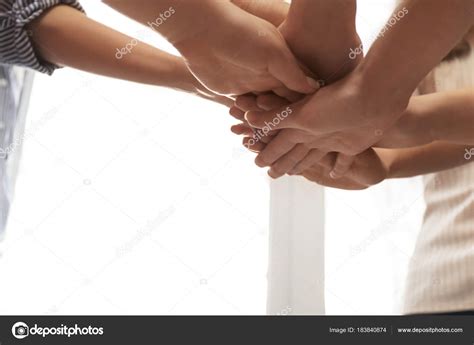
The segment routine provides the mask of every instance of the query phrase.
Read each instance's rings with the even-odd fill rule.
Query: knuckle
[[[276,164],[272,166],[272,170],[278,175],[284,175],[286,173],[286,169],[280,165],[278,164]]]

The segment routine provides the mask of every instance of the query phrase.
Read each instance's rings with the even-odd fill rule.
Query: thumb
[[[307,77],[299,65],[297,60],[288,49],[285,53],[276,55],[270,60],[268,68],[270,74],[282,83],[289,89],[304,94],[310,94],[316,92],[320,87],[319,83],[311,77]]]
[[[261,129],[268,128],[268,131],[277,130],[287,128],[298,128],[295,120],[293,114],[297,112],[301,107],[300,102],[297,103],[283,106],[272,110],[266,111],[250,111],[246,112],[245,117],[250,126]]]

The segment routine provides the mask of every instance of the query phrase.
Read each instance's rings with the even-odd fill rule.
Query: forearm
[[[97,74],[142,83],[191,90],[194,79],[180,58],[166,53],[118,32],[92,20],[80,12],[67,6],[56,6],[31,23],[28,28],[32,34],[31,38],[37,53],[44,60],[59,65],[67,66]],[[121,50],[127,47],[130,51]]]
[[[395,13],[391,20],[392,24],[386,28],[383,34],[374,44],[356,71],[361,75],[364,81],[363,85],[367,90],[367,94],[375,100],[383,100],[385,107],[396,108],[406,106],[411,95],[424,76],[438,64],[462,38],[474,22],[474,0],[406,0]],[[374,112],[379,111],[384,106],[374,106]]]
[[[220,20],[222,16],[221,14],[228,11],[229,7],[235,6],[228,0],[219,1],[211,0],[198,0],[200,1],[176,0],[104,0],[103,2],[125,15],[149,27],[164,36],[168,41],[174,45],[182,41],[190,38],[202,32],[210,29],[209,24]]]
[[[418,146],[428,144],[435,141],[442,141],[467,145],[474,145],[474,88],[465,89],[447,92],[435,93],[411,98],[409,105],[403,115],[392,129],[388,131],[384,138],[377,146],[382,147],[400,148]]]
[[[355,21],[356,13],[356,0],[293,0],[290,8],[285,26],[286,36],[290,38],[288,43],[299,57],[316,73],[327,83],[331,82],[340,78],[353,70],[362,57],[361,42],[357,34]],[[351,49],[360,53],[351,55]]]
[[[427,145],[414,148],[402,149],[375,149],[386,167],[388,172],[388,178],[400,178],[411,177],[433,173],[457,167],[474,161],[474,157],[467,159],[466,152],[469,152],[469,148],[464,145],[451,144],[442,142],[437,142]]]
[[[422,100],[424,104],[420,104],[420,109],[418,115],[420,119],[418,123],[422,124],[427,119],[430,124],[431,133],[433,140],[446,141],[459,144],[463,144],[474,145],[474,88],[450,92],[440,93],[438,98],[435,93],[432,97],[427,97]]]
[[[204,0],[197,1],[181,0],[136,0],[132,1],[126,0],[104,0],[103,2],[118,11],[158,32],[168,39],[171,43],[175,43],[195,34],[202,30],[207,30],[209,27],[209,23],[215,21],[220,17],[220,13],[226,12],[234,5],[245,11],[268,21],[278,27],[285,20],[288,13],[289,5],[283,1],[277,0]]]

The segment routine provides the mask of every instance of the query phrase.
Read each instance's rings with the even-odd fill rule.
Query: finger
[[[224,96],[216,96],[215,98],[211,99],[229,108],[233,106],[235,101],[233,98]]]
[[[259,139],[257,140],[264,142],[264,143],[268,143],[279,133],[276,131],[268,132],[258,129],[252,128],[253,132],[253,137]]]
[[[286,105],[290,104],[287,99],[281,97],[275,94],[271,93],[267,94],[265,94],[257,96],[257,104],[259,108],[265,110],[265,111],[269,111],[273,109],[280,108]]]
[[[307,179],[318,184],[326,187],[342,189],[351,190],[358,190],[365,189],[368,187],[361,184],[350,180],[346,178],[342,178],[337,180],[328,177],[326,168],[317,165],[303,172],[302,175]]]
[[[235,118],[242,121],[245,121],[245,112],[235,106],[232,106],[229,110],[229,114]]]
[[[261,111],[262,109],[258,107],[257,102],[257,98],[255,95],[251,94],[247,94],[245,95],[239,96],[236,98],[235,105],[236,107],[245,112],[250,111]]]
[[[312,149],[294,168],[290,170],[289,174],[292,175],[300,174],[306,170],[317,164],[327,153],[324,151],[317,149]],[[331,167],[332,169],[332,164]]]
[[[314,166],[309,169],[307,169],[300,174],[297,174],[303,176],[308,179],[318,184],[322,184],[321,182],[326,174],[326,169],[322,166],[315,164]]]
[[[243,140],[243,145],[250,151],[259,153],[263,150],[265,149],[266,145],[262,142],[257,140],[252,137],[245,137]]]
[[[246,112],[245,117],[246,121],[252,126],[258,128],[265,128],[265,127],[269,130],[276,130],[286,128],[301,128],[296,119],[298,117],[294,115],[301,112],[303,101],[300,102],[280,107],[272,110],[264,111],[250,111]]]
[[[284,132],[280,132],[271,142],[267,144],[265,148],[256,158],[255,162],[257,166],[261,167],[270,166],[274,163],[280,158],[292,150],[295,145],[292,141],[288,140],[288,136]]]
[[[333,168],[335,164],[337,157],[338,153],[334,152],[329,152],[331,153],[328,153],[323,157],[321,159],[317,164],[327,169],[327,176]]]
[[[236,125],[231,126],[231,130],[234,134],[239,135],[244,135],[244,136],[253,138],[256,141],[260,141],[266,144],[268,144],[278,133],[278,131],[274,131],[266,133],[266,134],[260,130],[250,127],[245,123],[241,123]]]
[[[305,75],[305,74],[299,66],[298,62],[289,49],[285,46],[285,53],[276,55],[270,60],[268,68],[269,73],[285,85],[288,89],[305,94],[310,94],[316,92],[319,88],[319,83],[315,80]]]
[[[260,141],[266,144],[268,144],[272,141],[276,134],[274,135],[270,133],[265,136],[261,136],[260,138]]]
[[[310,150],[308,147],[302,144],[298,144],[288,153],[274,163],[271,167],[268,173],[270,177],[275,179],[280,177],[288,173],[292,169],[307,155]]]
[[[351,156],[340,153],[338,153],[336,161],[334,167],[330,173],[330,177],[334,179],[338,179],[344,176],[348,171],[351,167],[355,159],[355,156]]]
[[[253,136],[254,132],[250,127],[243,123],[235,125],[234,124],[231,128],[231,130],[234,134],[238,135]]]
[[[287,100],[292,103],[300,100],[303,98],[301,94],[297,92],[290,90],[285,87],[280,87],[282,88],[276,88],[272,90],[274,94],[279,96]]]

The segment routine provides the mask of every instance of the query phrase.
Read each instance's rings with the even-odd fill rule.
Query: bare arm
[[[356,156],[354,162],[351,166],[346,175],[340,178],[336,179],[329,177],[329,173],[332,169],[336,156],[335,152],[327,155],[318,163],[303,171],[301,175],[312,182],[329,187],[341,189],[352,190],[364,189],[377,184],[387,179],[394,178],[407,178],[441,171],[450,169],[474,162],[474,156],[466,155],[466,147],[462,145],[450,144],[442,142],[438,142],[419,147],[406,149],[369,149]]]
[[[360,48],[361,42],[357,33],[355,20],[356,12],[356,0],[293,0],[286,20],[281,30],[293,52],[326,84],[335,81],[353,70],[361,59],[363,54],[349,57],[350,50]]]
[[[361,74],[366,90],[366,95],[374,100],[372,116],[377,114],[377,110],[388,107],[397,109],[407,105],[411,95],[420,82],[460,41],[474,23],[474,1],[470,0],[405,0],[393,16],[385,28],[384,32],[374,44],[357,70]]]
[[[408,108],[395,126],[387,132],[382,141],[377,144],[378,147],[394,148],[398,148],[418,146],[428,144],[434,141],[443,141],[467,145],[474,145],[474,88],[453,91],[436,93],[421,96],[413,97],[410,101]]]
[[[441,171],[457,167],[469,163],[474,162],[474,156],[470,159],[466,159],[466,145],[453,144],[442,142],[438,142],[419,147],[406,149],[398,149],[394,150],[386,149],[375,149],[387,167],[387,178],[401,178],[417,176]]]
[[[187,69],[181,58],[171,55],[116,31],[89,18],[82,13],[68,6],[55,6],[40,17],[29,24],[28,28],[31,32],[31,38],[37,54],[44,60],[59,65],[66,66],[101,75],[147,84],[168,87],[199,94],[200,89],[205,90]],[[118,54],[124,48],[131,49],[125,54]],[[226,102],[223,98],[219,97],[219,101]]]
[[[251,92],[272,90],[276,88],[285,87],[291,90],[307,94],[314,92],[318,86],[316,81],[307,78],[290,50],[274,25],[270,22],[244,11],[229,0],[224,1],[208,0],[191,1],[181,0],[105,0],[108,5],[143,24],[151,27],[165,37],[182,55],[193,74],[207,87],[217,93],[228,95],[236,95]]]

